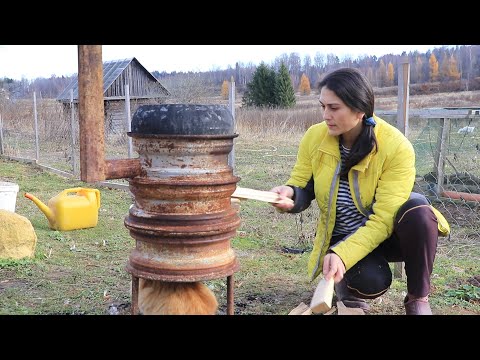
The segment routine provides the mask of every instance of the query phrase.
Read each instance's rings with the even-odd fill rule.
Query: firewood
[[[365,313],[363,309],[359,308],[349,308],[344,305],[343,302],[339,301],[338,303],[337,301],[338,315],[365,315]]]
[[[322,314],[326,312],[331,309],[334,289],[334,280],[335,279],[331,278],[327,280],[323,277],[319,282],[316,288],[312,299],[310,305],[310,309],[311,307],[313,313],[317,314],[321,313]]]
[[[293,204],[293,200],[289,199],[281,199],[277,193],[270,191],[266,191],[258,190],[247,188],[237,187],[233,194],[231,196],[232,198],[247,199],[257,200],[270,203],[279,203],[284,202]]]
[[[301,302],[297,307],[290,311],[291,312],[287,315],[312,315],[312,311],[305,303]]]

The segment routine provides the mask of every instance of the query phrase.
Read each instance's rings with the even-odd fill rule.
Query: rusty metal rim
[[[127,219],[129,215],[135,218],[136,222],[149,224],[154,220],[156,224],[164,222],[168,225],[174,222],[183,222],[187,221],[191,224],[194,224],[196,222],[201,222],[215,220],[222,220],[226,218],[232,217],[238,214],[238,210],[233,207],[233,206],[225,211],[214,213],[194,214],[190,215],[180,214],[155,214],[149,213],[142,209],[134,206],[129,209],[129,214],[124,218]],[[141,216],[136,215],[141,213],[142,211]]]
[[[133,227],[126,223],[125,227],[130,231],[130,235],[135,239],[140,238],[141,235],[148,237],[152,243],[164,242],[168,242],[168,238],[176,238],[173,242],[177,243],[181,240],[183,242],[189,242],[186,238],[201,238],[203,239],[191,243],[200,243],[205,238],[211,237],[220,234],[229,233],[231,237],[236,236],[236,228],[240,225],[240,220],[238,223],[234,224],[229,228],[218,230],[202,230],[197,227],[188,232],[187,229],[180,229],[183,231],[178,231],[178,228],[151,229],[145,228]]]
[[[235,184],[241,180],[241,178],[237,176],[233,176],[228,179],[223,180],[221,179],[205,180],[204,176],[196,181],[193,179],[176,179],[175,177],[163,178],[157,178],[136,176],[128,181],[132,185],[138,184],[155,186],[160,185],[167,185],[172,187],[181,186],[197,186],[226,185]],[[218,174],[222,175],[222,173],[215,173],[214,175]],[[185,175],[181,176],[185,178]],[[227,173],[228,171],[222,172]]]
[[[143,138],[166,139],[191,139],[195,140],[196,139],[200,140],[205,139],[209,140],[224,139],[232,139],[238,137],[240,134],[236,133],[228,135],[227,134],[217,135],[179,135],[157,134],[140,134],[129,132],[127,132],[127,135],[133,138]]]
[[[134,276],[141,278],[153,280],[177,282],[192,282],[215,279],[232,275],[239,270],[239,264],[238,259],[235,258],[230,264],[218,267],[219,268],[209,268],[204,271],[194,270],[187,270],[171,271],[161,274],[157,274],[142,270],[142,269],[134,267],[129,261],[125,268],[127,272]]]
[[[179,245],[180,242],[183,245],[190,245],[197,246],[214,244],[220,242],[220,243],[228,241],[236,235],[236,228],[232,230],[229,229],[220,233],[218,232],[202,232],[204,233],[197,232],[194,237],[188,237],[188,234],[182,233],[176,233],[171,231],[165,232],[169,237],[159,236],[158,231],[154,232],[156,233],[145,231],[136,231],[129,228],[130,234],[137,242],[158,244],[167,245]],[[174,235],[179,235],[179,238],[175,238]]]

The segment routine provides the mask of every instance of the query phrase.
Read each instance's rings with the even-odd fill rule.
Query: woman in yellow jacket
[[[412,145],[400,131],[383,120],[374,115],[374,94],[370,83],[362,73],[352,68],[341,68],[326,75],[320,83],[320,102],[323,112],[323,122],[314,125],[307,130],[300,143],[296,163],[286,184],[271,189],[282,197],[293,199],[295,204],[282,203],[273,204],[278,210],[293,213],[304,211],[315,198],[321,211],[313,248],[308,265],[308,270],[312,280],[322,273],[326,279],[334,278],[337,300],[342,302],[348,307],[360,307],[368,311],[369,306],[364,300],[378,297],[388,290],[392,280],[392,275],[388,262],[405,262],[408,293],[404,300],[406,314],[432,315],[428,300],[430,281],[438,240],[438,225],[436,212],[423,195],[412,193],[415,177],[415,154]]]

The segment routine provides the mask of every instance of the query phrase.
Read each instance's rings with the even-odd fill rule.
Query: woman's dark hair
[[[368,80],[358,69],[352,68],[341,68],[327,74],[319,83],[319,90],[325,87],[332,91],[351,109],[355,111],[364,112],[362,131],[350,150],[350,155],[342,169],[341,175],[345,176],[349,170],[371,152],[373,148],[377,148],[377,141],[373,130],[373,126],[366,125],[365,120],[373,116],[374,106],[374,94],[372,86]]]

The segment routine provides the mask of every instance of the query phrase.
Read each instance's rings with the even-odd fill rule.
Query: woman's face
[[[354,111],[350,108],[332,91],[324,86],[321,90],[320,95],[320,101],[324,120],[328,127],[329,134],[332,136],[338,136],[342,135],[344,140],[347,140],[348,145],[352,145],[357,136],[360,134],[362,127],[362,119],[365,113]]]

